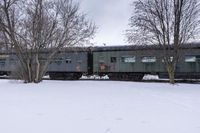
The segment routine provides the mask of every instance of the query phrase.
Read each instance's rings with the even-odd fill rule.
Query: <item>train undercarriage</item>
[[[76,80],[80,79],[83,73],[79,72],[50,72],[48,73],[50,78],[50,79],[55,80]]]
[[[164,72],[166,73],[146,73],[140,72],[136,73],[128,72],[108,72],[92,73],[88,74],[83,72],[49,72],[45,75],[49,75],[49,78],[52,80],[78,80],[84,75],[89,76],[93,75],[97,75],[101,77],[105,76],[106,75],[108,76],[109,80],[127,81],[139,81],[143,80],[143,77],[148,74],[153,75],[158,75],[159,79],[169,79],[168,74],[168,73]],[[175,79],[181,79],[185,80],[190,79],[200,79],[200,73],[194,73],[190,72],[188,73],[184,72],[186,73],[175,73]],[[5,75],[9,76],[10,74],[10,72],[2,71],[0,71],[0,76],[4,76]]]
[[[108,76],[110,80],[117,80],[132,81],[141,81],[143,79],[144,75],[143,73],[108,73]]]

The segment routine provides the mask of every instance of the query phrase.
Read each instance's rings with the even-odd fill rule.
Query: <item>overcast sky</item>
[[[78,0],[80,3],[82,10],[88,14],[88,17],[94,21],[98,27],[98,31],[94,40],[95,41],[95,45],[103,45],[104,42],[107,45],[123,45],[127,44],[125,41],[124,31],[127,29],[128,25],[128,19],[130,18],[131,14],[131,7],[130,5],[132,0]]]

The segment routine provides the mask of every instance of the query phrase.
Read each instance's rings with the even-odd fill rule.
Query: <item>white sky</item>
[[[102,46],[104,42],[107,45],[126,45],[125,38],[125,34],[124,36],[125,31],[128,27],[128,20],[131,16],[131,14],[132,10],[130,5],[133,0],[78,0],[80,3],[81,7],[84,12],[88,14],[88,17],[94,21],[98,27],[98,30],[96,36],[94,40],[94,44]]]

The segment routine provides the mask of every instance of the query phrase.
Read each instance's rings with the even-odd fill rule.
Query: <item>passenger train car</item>
[[[168,75],[164,64],[162,51],[163,50],[156,46],[120,46],[116,47],[115,46],[111,47],[103,47],[97,48],[93,50],[93,73],[95,73],[99,75],[108,75],[110,79],[123,80],[142,80],[143,76],[146,74],[154,74],[159,76],[159,78],[168,78]],[[175,78],[180,79],[199,79],[200,77],[200,44],[195,44],[191,45],[187,45],[183,46],[181,50],[179,62],[178,62],[175,75]]]
[[[116,80],[141,80],[145,74],[153,74],[157,75],[161,78],[169,78],[163,61],[163,57],[162,50],[157,46],[110,46],[108,47],[93,47],[85,48],[65,49],[59,52],[53,59],[49,65],[47,73],[51,79],[79,79],[83,75],[93,75],[93,74],[101,76],[108,75],[109,79]],[[196,43],[197,44],[184,45],[181,49],[179,61],[176,69],[175,78],[180,79],[200,79],[200,44]],[[13,54],[6,54],[6,52],[0,52],[0,75],[6,75],[10,74],[13,69],[15,69],[15,63],[17,59]]]

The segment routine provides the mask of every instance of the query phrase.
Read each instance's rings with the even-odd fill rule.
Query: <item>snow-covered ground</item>
[[[16,81],[0,80],[0,133],[200,133],[200,84],[182,84],[170,85],[166,83],[149,83],[106,81],[44,81],[40,84],[24,84]]]

